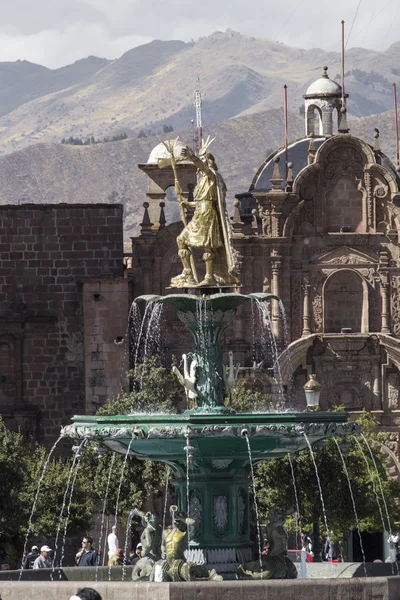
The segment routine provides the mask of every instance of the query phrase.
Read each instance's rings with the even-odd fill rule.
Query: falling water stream
[[[188,520],[190,517],[190,485],[189,474],[191,462],[191,452],[192,448],[190,445],[190,436],[188,431],[185,435],[186,443],[185,449],[186,453],[186,506],[186,516]],[[191,560],[190,559],[190,526],[188,521],[187,528],[187,561]],[[188,581],[190,581],[190,567],[188,570]]]
[[[368,442],[363,433],[361,433],[361,437],[366,445],[367,447],[373,463],[379,484],[383,503],[384,504],[387,521],[390,536],[392,533],[392,528],[390,519],[386,500],[381,479],[376,462],[376,461],[371,448]],[[396,560],[396,567],[399,575],[400,573],[400,568]],[[392,566],[393,568],[393,563]]]
[[[320,495],[321,502],[323,514],[325,529],[328,533],[330,530],[328,526],[324,500],[323,499],[322,489],[317,466],[311,444],[305,432],[303,432],[306,442],[308,446],[314,467],[315,472]]]
[[[162,531],[166,530],[165,529],[166,523],[166,517],[168,498],[168,490],[170,474],[170,468],[168,465],[167,470],[165,488],[164,508],[163,512]]]
[[[258,331],[258,337],[259,335],[262,357],[262,362],[266,362],[268,365],[271,350],[272,352],[272,363],[274,376],[274,380],[279,398],[278,403],[280,404],[284,398],[282,384],[282,379],[279,359],[279,355],[275,337],[273,333],[270,312],[267,302],[256,299],[255,304],[258,314],[255,318],[256,336]]]
[[[134,514],[132,510],[129,514],[126,529],[125,541],[124,546],[124,553],[123,558],[122,573],[121,580],[125,582],[126,573],[126,569],[127,551],[129,535],[132,521]]]
[[[65,520],[61,550],[61,555],[59,567],[59,579],[61,580],[62,575],[62,571],[61,571],[64,558],[67,529],[70,516],[71,506],[75,484],[80,464],[83,449],[87,441],[86,437],[76,453],[77,457],[77,460],[72,482],[71,487]],[[52,577],[54,572],[54,565],[53,567]],[[54,551],[54,556],[56,554]]]
[[[372,485],[378,508],[380,515],[383,528],[384,532],[388,526],[385,524],[381,505],[376,488],[376,487],[372,472],[369,465],[367,458],[359,441],[356,435],[351,437],[355,440],[362,455],[367,468]]]
[[[112,473],[116,454],[112,453],[110,464],[105,494],[103,503],[103,507],[101,524],[99,541],[98,548],[98,553],[101,558],[102,546],[103,534],[105,515],[106,506],[109,488]],[[98,581],[99,559],[96,568],[96,575],[95,580]]]
[[[139,360],[140,348],[144,330],[147,319],[148,314],[154,307],[154,303],[147,303],[145,309],[143,317],[141,323],[138,335],[136,342],[135,349],[134,359],[132,367],[135,374]]]
[[[296,527],[298,538],[297,546],[302,545],[301,540],[301,530],[302,532],[298,495],[297,487],[294,470],[292,459],[290,453],[288,453],[288,458],[291,470],[294,492],[295,499],[296,505]],[[307,577],[306,556],[305,549],[301,548],[301,578],[305,579]]]
[[[123,482],[124,474],[128,458],[133,440],[133,438],[131,438],[125,455],[121,469],[120,479],[117,494],[115,507],[114,524],[117,527],[118,512],[119,502],[121,490]],[[108,569],[108,580],[111,581],[111,564]],[[125,554],[124,557],[125,560]]]
[[[30,515],[28,523],[27,531],[24,544],[22,559],[25,555],[29,536],[32,525],[33,515],[34,515],[38,498],[42,482],[46,471],[51,457],[55,449],[62,438],[61,435],[54,444],[49,453],[43,465],[42,471],[39,480],[38,485],[35,496]],[[21,565],[19,576],[19,581],[21,580],[23,569]]]
[[[366,566],[366,560],[365,555],[360,528],[360,526],[357,512],[353,493],[350,479],[345,460],[337,439],[334,437],[333,439],[335,443],[342,462],[344,472],[346,476],[354,512],[359,540],[362,555],[363,559],[363,565],[365,577],[368,577]]]
[[[138,334],[141,324],[141,318],[139,306],[136,301],[133,301],[129,310],[127,327],[125,332],[124,341],[124,358],[121,371],[121,389],[124,390],[125,376],[125,370],[131,366],[130,356],[135,356],[136,352],[136,343]]]
[[[149,357],[154,357],[160,353],[162,345],[161,342],[161,322],[165,307],[165,305],[153,303],[153,307],[149,317],[149,320],[144,341],[144,347],[143,362]],[[143,380],[145,373],[145,368],[142,368],[141,374],[140,389],[143,389]]]
[[[252,459],[250,442],[247,430],[243,430],[243,435],[246,439],[250,465],[252,482],[253,493],[254,505],[256,516],[257,531],[258,543],[259,557],[260,571],[261,573],[263,569],[262,560],[261,535],[260,524],[258,508],[256,492],[255,479],[253,466]]]
[[[280,320],[282,324],[283,333],[284,339],[284,347],[285,349],[289,346],[290,342],[290,338],[287,319],[286,315],[286,311],[282,300],[279,300],[278,307],[279,305],[279,310]],[[287,356],[287,361],[288,367],[287,371],[291,373],[289,380],[287,383],[287,397],[289,401],[293,401],[295,399],[293,397],[295,388],[294,379],[293,375],[295,371],[291,356],[291,352]]]
[[[73,459],[68,476],[66,488],[64,492],[63,500],[62,505],[59,516],[59,521],[54,544],[54,550],[52,562],[52,567],[51,580],[53,580],[55,568],[55,564],[56,556],[58,548],[58,539],[61,528],[65,506],[67,501],[68,494],[76,463],[80,454],[84,444],[85,444],[87,440],[85,437],[77,448],[75,446],[75,451]],[[74,479],[75,481],[76,475]]]

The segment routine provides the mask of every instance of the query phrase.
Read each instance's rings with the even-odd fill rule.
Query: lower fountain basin
[[[307,448],[306,435],[312,445],[328,437],[339,435],[343,436],[356,433],[359,427],[353,422],[348,422],[346,413],[339,412],[295,413],[266,413],[216,414],[195,412],[178,415],[153,414],[112,416],[76,416],[72,418],[73,424],[62,428],[62,435],[78,440],[86,438],[95,440],[114,451],[125,454],[129,449],[129,453],[140,459],[172,463],[186,459],[185,446],[188,437],[194,449],[194,461],[227,461],[248,463],[249,459],[246,435],[249,439],[253,462],[273,458],[279,458],[289,453]]]

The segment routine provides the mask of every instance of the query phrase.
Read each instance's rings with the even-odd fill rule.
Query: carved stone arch
[[[379,443],[382,451],[385,455],[385,466],[389,476],[393,479],[399,480],[400,474],[400,462],[395,450],[399,451],[398,442],[398,438],[395,440],[391,440],[386,443]],[[395,433],[394,435],[399,436]],[[389,444],[392,446],[390,448]]]
[[[322,286],[322,317],[324,333],[340,333],[341,327],[348,327],[358,329],[360,333],[369,333],[369,297],[368,284],[364,277],[355,269],[337,269],[328,275]],[[362,291],[362,298],[358,300],[355,294],[351,307],[348,295],[346,297],[342,296],[345,305],[343,309],[333,304],[327,306],[327,294],[329,290],[329,286],[334,278],[344,278],[347,273],[354,281],[354,276],[360,279]],[[358,328],[356,309],[361,303],[360,320],[360,324]],[[331,315],[337,315],[333,322]],[[350,327],[351,322],[355,325]]]
[[[296,223],[296,219],[299,215],[301,211],[304,207],[305,201],[301,200],[292,210],[289,214],[284,223],[283,228],[282,237],[290,237],[293,235],[294,229]]]
[[[367,172],[370,172],[372,176],[379,175],[383,178],[389,187],[391,195],[392,196],[398,193],[399,191],[398,185],[396,179],[392,173],[387,169],[383,166],[377,163],[375,163],[368,168]]]
[[[325,163],[329,160],[329,156],[333,151],[347,147],[351,147],[365,156],[365,166],[370,165],[375,165],[376,163],[374,152],[368,144],[362,140],[349,134],[344,135],[340,134],[327,139],[317,150],[315,158],[315,163]]]

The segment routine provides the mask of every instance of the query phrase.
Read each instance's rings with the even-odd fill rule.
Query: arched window
[[[166,219],[166,223],[169,224],[180,221],[181,220],[180,213],[180,208],[176,196],[175,187],[172,185],[165,189],[166,196],[165,199],[165,206],[164,210]]]
[[[323,135],[323,131],[322,114],[321,110],[318,106],[314,105],[310,105],[307,110],[307,135],[313,134],[317,137]]]
[[[348,329],[350,333],[359,332],[364,333],[368,332],[368,288],[366,283],[362,277],[355,271],[347,269],[342,269],[333,273],[327,280],[324,285],[324,333],[341,333],[342,329]]]

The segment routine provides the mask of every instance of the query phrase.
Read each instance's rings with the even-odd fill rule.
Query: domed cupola
[[[307,136],[331,136],[333,133],[333,114],[334,110],[338,111],[338,121],[340,118],[340,111],[342,104],[342,87],[336,82],[330,79],[327,72],[328,67],[324,67],[322,76],[309,86],[304,96],[305,102],[305,127]]]

